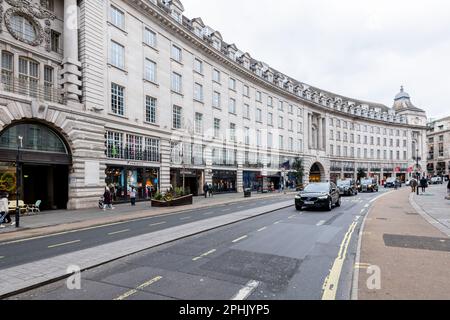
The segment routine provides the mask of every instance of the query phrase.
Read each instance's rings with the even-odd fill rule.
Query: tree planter
[[[170,201],[158,200],[152,200],[151,202],[151,206],[154,207],[175,207],[188,205],[192,205],[193,203],[193,195],[189,195],[182,197],[176,198]]]

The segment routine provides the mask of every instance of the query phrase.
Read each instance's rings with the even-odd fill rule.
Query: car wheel
[[[298,205],[295,206],[297,211],[302,211],[303,207]]]
[[[340,196],[336,204],[336,207],[340,207],[341,205],[341,199]]]
[[[327,211],[332,211],[332,199],[329,199],[328,201],[327,208],[326,206]]]

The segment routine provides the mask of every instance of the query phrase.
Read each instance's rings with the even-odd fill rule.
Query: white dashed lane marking
[[[243,300],[247,299],[254,290],[258,287],[260,283],[259,281],[252,280],[248,282],[245,287],[244,287],[230,300]]]
[[[246,235],[244,236],[243,236],[239,238],[232,241],[234,243],[236,243],[245,239],[249,236]]]

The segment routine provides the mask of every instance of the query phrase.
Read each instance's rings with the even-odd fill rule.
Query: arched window
[[[69,153],[63,140],[54,132],[49,128],[40,124],[22,123],[10,127],[0,134],[0,149],[16,150],[18,146],[18,138],[19,136],[23,137],[23,141],[22,150],[40,152],[67,154]]]
[[[28,42],[32,42],[36,40],[37,36],[37,33],[35,27],[32,22],[25,17],[21,15],[17,14],[13,14],[11,18],[11,28],[12,30],[19,38]]]

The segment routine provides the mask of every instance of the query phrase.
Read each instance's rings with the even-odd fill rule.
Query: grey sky
[[[404,85],[414,104],[426,110],[429,117],[450,116],[450,2],[446,0],[411,1],[403,0],[287,0],[283,1],[265,0],[182,0],[188,18],[201,17],[205,24],[220,32],[226,42],[236,44],[239,49],[296,79],[329,91],[355,98],[381,103],[392,106],[394,97],[399,91],[400,85]]]

